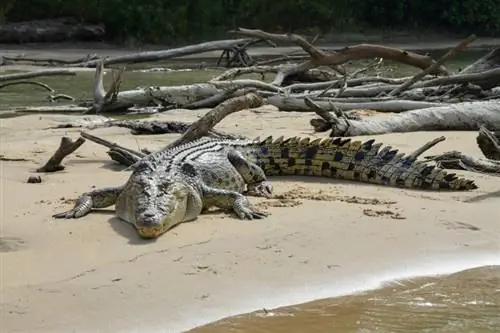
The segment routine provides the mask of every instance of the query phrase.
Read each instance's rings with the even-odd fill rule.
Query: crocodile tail
[[[272,136],[257,142],[256,163],[270,176],[287,175],[319,176],[357,181],[389,186],[419,189],[464,191],[476,189],[477,185],[470,179],[463,178],[423,161],[417,161],[415,156],[403,154],[389,146],[382,147],[382,143],[377,143],[372,139],[364,142],[343,138],[330,138],[310,140],[309,138],[292,137],[286,139],[282,137],[274,140]]]

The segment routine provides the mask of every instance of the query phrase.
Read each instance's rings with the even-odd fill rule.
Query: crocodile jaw
[[[171,228],[184,221],[184,217],[186,216],[187,208],[187,198],[179,199],[172,202],[168,214],[162,215],[163,209],[159,209],[154,217],[145,217],[140,215],[136,217],[135,224],[138,233],[141,238],[150,239],[158,238]]]
[[[124,189],[118,198],[115,205],[116,215],[121,219],[133,225],[141,238],[157,238],[173,227],[185,220],[188,208],[188,187],[181,182],[169,181],[161,181],[144,178],[137,182],[133,183]],[[139,184],[143,186],[136,186]]]

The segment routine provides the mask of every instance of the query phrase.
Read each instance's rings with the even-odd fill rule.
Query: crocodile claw
[[[55,214],[51,217],[58,219],[63,219],[79,218],[85,215],[91,211],[93,205],[92,198],[89,196],[81,196],[77,201],[74,208],[70,210],[63,212]]]
[[[233,210],[240,219],[245,220],[261,219],[266,217],[267,215],[266,213],[258,211],[251,206],[247,198],[243,196],[242,196],[236,200]]]
[[[254,184],[250,184],[246,187],[248,187],[247,194],[248,195],[259,197],[268,197],[272,194],[273,190],[273,187],[270,182],[266,181],[264,181]]]
[[[235,211],[239,218],[243,220],[248,219],[246,220],[261,219],[267,217],[267,214],[263,212],[260,212],[250,207],[244,207],[246,208],[235,210]]]

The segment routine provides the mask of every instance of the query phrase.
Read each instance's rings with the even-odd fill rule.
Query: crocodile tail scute
[[[423,161],[417,161],[414,156],[401,153],[390,146],[382,147],[382,143],[377,143],[372,139],[366,141],[352,140],[348,138],[329,138],[312,140],[308,138],[292,137],[288,138],[280,137],[276,139],[269,137],[258,142],[257,164],[270,176],[277,175],[291,175],[318,176],[356,181],[389,186],[419,189],[464,191],[478,188],[473,180],[458,176],[454,173],[449,173]]]

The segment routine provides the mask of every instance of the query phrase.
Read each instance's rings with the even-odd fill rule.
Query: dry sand
[[[325,179],[298,178],[272,179],[276,193],[285,193],[286,200],[250,199],[273,214],[264,220],[244,222],[220,213],[201,216],[196,222],[182,224],[154,242],[141,241],[131,226],[118,221],[110,210],[92,214],[78,220],[52,220],[51,215],[72,206],[69,200],[94,187],[116,186],[123,183],[130,173],[117,171],[106,155],[106,148],[88,142],[65,161],[66,171],[42,175],[43,184],[26,184],[27,177],[54,152],[64,132],[75,138],[79,130],[43,130],[72,118],[67,116],[33,116],[0,120],[0,153],[11,158],[24,158],[30,160],[1,162],[1,241],[0,246],[1,280],[1,332],[178,332],[211,320],[264,307],[269,308],[374,286],[381,280],[417,274],[439,273],[464,267],[492,263],[500,257],[500,229],[497,192],[500,187],[500,178],[465,172],[459,173],[476,179],[480,189],[470,192],[439,193],[407,190]],[[301,113],[279,113],[271,107],[235,113],[223,121],[218,128],[250,136],[281,135],[322,136],[326,134],[312,135],[308,122],[312,115]],[[475,144],[475,132],[423,132],[376,136],[378,140],[409,152],[436,136],[445,135],[448,139],[431,150],[430,154],[456,149],[475,156],[481,155]],[[126,128],[95,129],[95,134],[129,147],[161,147],[177,135],[131,136]],[[160,119],[193,120],[204,112],[179,110],[163,115]],[[462,200],[476,197],[476,202],[468,203]]]

